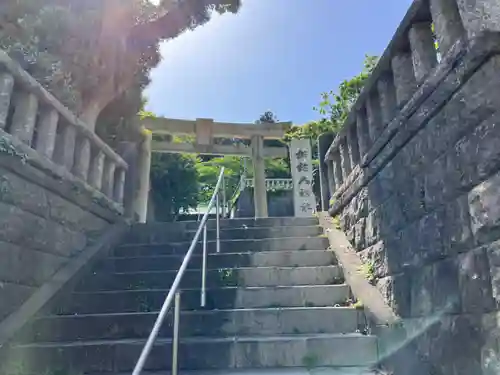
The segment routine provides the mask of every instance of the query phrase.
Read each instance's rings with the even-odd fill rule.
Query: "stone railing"
[[[446,66],[447,62],[459,52],[464,39],[473,37],[481,31],[471,16],[468,1],[446,0],[415,0],[406,15],[380,60],[351,111],[343,128],[333,141],[325,156],[330,196],[337,198],[354,182],[363,167],[366,167],[396,133],[400,124],[409,113],[405,113],[405,108],[415,108],[418,100],[422,100],[427,95],[439,84],[441,66]]]
[[[120,207],[123,203],[125,177],[128,167],[127,163],[80,120],[47,91],[4,52],[0,50],[0,138],[2,142],[0,152],[22,155],[32,164],[39,168],[49,171],[59,177],[78,182],[95,194],[99,190],[105,197],[98,193],[98,197]]]
[[[291,179],[266,179],[265,182],[267,191],[278,190],[293,190],[293,180]],[[243,188],[247,187],[252,188],[254,187],[254,179],[246,179]]]

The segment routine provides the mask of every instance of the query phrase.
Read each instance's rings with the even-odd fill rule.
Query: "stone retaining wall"
[[[21,161],[18,157],[0,153],[0,321],[18,308],[36,289],[50,279],[52,275],[72,257],[85,248],[92,240],[112,223],[122,219],[120,213],[102,205],[85,191],[70,182],[55,178]]]
[[[480,374],[497,374],[500,370],[499,323],[500,284],[500,36],[497,32],[500,10],[494,1],[431,0],[415,1],[350,117],[344,131],[332,143],[326,159],[333,202],[330,213],[340,218],[341,227],[365,264],[364,271],[374,282],[386,301],[403,320],[407,334],[400,344],[413,346],[415,355],[429,367],[411,370],[392,353],[387,353],[386,365],[397,369],[396,373],[461,375]],[[441,55],[439,60],[428,60],[433,39],[428,33],[431,20],[435,23]],[[487,26],[480,27],[472,14],[486,13]],[[378,82],[389,77],[393,92]],[[401,54],[407,55],[405,72],[400,69]],[[387,97],[398,98],[388,102]]]

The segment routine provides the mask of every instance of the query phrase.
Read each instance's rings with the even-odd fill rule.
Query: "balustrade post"
[[[8,73],[1,73],[0,76],[0,129],[4,129],[6,126],[13,91],[14,83],[14,79],[12,75]]]
[[[396,89],[396,97],[398,106],[401,107],[412,97],[416,89],[416,82],[413,67],[413,61],[410,53],[399,53],[392,58],[392,67],[395,87]]]
[[[371,146],[375,142],[380,135],[383,129],[382,117],[381,110],[380,99],[378,93],[371,93],[368,97],[366,103],[366,107],[368,123],[368,130]]]
[[[347,130],[347,148],[348,148],[351,170],[357,165],[359,164],[360,160],[359,147],[358,143],[357,130],[356,124],[350,124]]]
[[[358,141],[358,146],[361,160],[365,156],[369,149],[370,145],[370,140],[368,128],[368,122],[367,117],[366,110],[357,111],[356,116],[356,122]]]
[[[335,191],[338,190],[343,183],[343,179],[341,163],[341,158],[339,150],[337,149],[334,153],[333,151],[332,159],[334,176],[335,186]]]
[[[74,163],[74,156],[76,140],[76,128],[68,124],[64,124],[61,130],[61,132],[58,138],[56,138],[56,162],[61,165],[65,167],[69,171],[71,171]]]
[[[417,83],[421,83],[435,67],[437,64],[437,55],[434,43],[434,39],[430,22],[423,22],[412,25],[412,26],[409,32],[409,39],[411,47],[414,72]]]
[[[26,144],[31,145],[38,111],[38,100],[36,96],[28,92],[22,92],[15,96],[15,107],[10,130],[10,134]]]
[[[91,158],[89,173],[89,184],[97,190],[101,190],[102,186],[102,182],[104,167],[104,161],[105,157],[103,152],[99,150],[95,150]]]
[[[113,200],[118,203],[121,204],[123,203],[124,193],[125,184],[126,170],[123,168],[117,168],[115,173],[114,180],[115,178],[114,185]]]
[[[114,178],[116,165],[114,161],[108,157],[105,157],[103,173],[102,184],[102,188],[101,190],[103,194],[112,199],[114,190]]]
[[[36,150],[42,155],[50,159],[52,159],[54,152],[57,133],[57,128],[59,119],[59,115],[57,111],[49,108],[44,108],[41,112],[39,120],[39,128],[37,138],[36,146]]]
[[[464,29],[457,4],[457,0],[430,0],[430,9],[434,26],[439,51],[441,55],[446,54],[455,42],[464,35]]]
[[[91,148],[89,139],[85,137],[81,137],[76,145],[75,153],[75,157],[74,174],[78,177],[85,181],[87,181],[89,170],[91,154]]]
[[[335,175],[333,161],[331,160],[326,160],[327,172],[329,199],[332,198],[334,191],[335,193],[336,186]]]
[[[392,75],[387,73],[382,75],[377,82],[377,89],[379,94],[380,100],[381,115],[382,121],[384,127],[392,121],[395,116],[396,111],[397,107],[396,92]]]

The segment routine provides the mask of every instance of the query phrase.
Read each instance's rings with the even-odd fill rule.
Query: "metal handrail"
[[[199,225],[194,237],[164,302],[150,334],[132,373],[134,375],[140,375],[157,337],[161,327],[175,297],[174,327],[173,344],[172,375],[177,375],[177,361],[179,324],[180,302],[180,294],[178,291],[181,281],[198,242],[199,238],[203,230],[203,260],[202,273],[201,304],[203,308],[205,304],[206,284],[205,277],[206,279],[207,233],[206,226],[209,214],[215,203],[216,206],[216,216],[217,232],[216,236],[217,246],[217,252],[220,252],[220,234],[219,195],[221,186],[224,184],[224,166],[221,169],[215,189],[209,204],[207,212],[204,215]]]

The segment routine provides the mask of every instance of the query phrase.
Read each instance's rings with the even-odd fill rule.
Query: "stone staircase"
[[[216,254],[215,222],[209,221],[209,250],[207,280],[207,307],[200,308],[201,263],[201,245],[182,281],[179,363],[181,374],[187,370],[224,371],[254,370],[260,372],[280,368],[286,372],[322,368],[333,374],[367,374],[377,360],[377,342],[374,336],[364,335],[364,314],[350,305],[350,289],[343,282],[342,272],[332,252],[327,250],[328,244],[316,219],[279,218],[254,220],[238,219],[221,221],[221,252]],[[130,373],[133,368],[197,227],[197,222],[173,224],[156,223],[132,228],[125,241],[95,267],[94,272],[81,280],[71,295],[62,303],[43,313],[19,334],[8,355],[11,366],[21,364],[32,369],[65,369],[64,375],[113,373]],[[168,373],[171,367],[171,339],[173,318],[171,313],[167,319],[146,365],[145,371]]]

